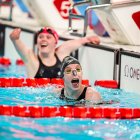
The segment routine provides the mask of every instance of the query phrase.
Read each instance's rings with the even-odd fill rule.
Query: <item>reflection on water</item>
[[[22,66],[18,65],[20,66],[14,64],[14,61],[13,64],[9,66],[6,66],[0,65],[0,77],[27,77],[25,68],[24,64],[23,66],[21,65]]]
[[[115,140],[119,139],[124,140],[131,140],[131,139],[135,140],[139,140],[140,136],[140,121],[138,120],[123,120],[103,119],[82,119],[64,118],[60,117],[52,118],[37,118],[39,119],[33,118],[24,118],[16,117],[0,116],[1,122],[0,121],[1,131],[1,139],[8,140],[22,139],[27,140],[25,139],[38,140],[67,140],[71,140],[77,138],[81,140],[89,140],[93,139],[98,140]]]

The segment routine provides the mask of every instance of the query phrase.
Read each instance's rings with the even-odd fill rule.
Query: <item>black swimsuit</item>
[[[85,99],[86,91],[87,91],[87,87],[85,87],[83,91],[79,97],[77,98],[79,99],[72,99],[65,97],[64,92],[64,87],[61,91],[61,93],[59,98],[63,100],[70,101],[80,101],[81,99]]]
[[[39,57],[38,55],[39,63],[39,68],[34,78],[60,78],[60,74],[61,62],[55,53],[56,60],[56,64],[52,66],[48,66],[44,65]]]

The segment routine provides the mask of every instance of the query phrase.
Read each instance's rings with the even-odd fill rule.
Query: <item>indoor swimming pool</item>
[[[4,115],[0,114],[0,138],[4,140],[22,140],[20,139],[29,140],[71,140],[77,138],[81,140],[92,140],[90,139],[99,140],[140,140],[140,122],[139,118],[121,119],[99,118],[85,118],[63,117],[59,116],[55,117],[20,117],[12,115]],[[107,107],[122,108],[140,108],[140,95],[136,93],[133,93],[119,89],[112,89],[95,86],[96,90],[100,92],[105,103],[97,105],[90,104],[83,105],[82,102],[66,102],[59,99],[58,95],[53,92],[57,85],[47,85],[49,86],[37,87],[29,87],[25,86],[21,87],[0,87],[0,106],[4,105],[7,106],[27,106],[25,107],[31,106],[52,107],[73,106],[71,107],[77,106],[94,107],[109,108]],[[21,78],[26,77],[24,65],[17,65],[13,62],[11,66],[6,66],[0,65],[0,77],[14,77]]]
[[[0,7],[0,140],[140,140],[140,0],[54,0],[43,1],[37,0],[32,1],[30,0],[0,0]],[[77,101],[69,101],[61,100],[55,92],[57,89],[63,86],[61,79],[54,79],[54,81],[46,78],[28,78],[26,74],[26,69],[22,61],[16,61],[20,57],[18,52],[17,54],[18,49],[14,47],[9,36],[14,29],[18,27],[22,30],[20,37],[28,48],[33,50],[37,55],[38,53],[35,34],[41,27],[46,25],[54,28],[60,37],[57,48],[61,44],[65,46],[65,41],[75,39],[92,35],[99,36],[100,42],[97,46],[95,42],[82,43],[80,47],[77,51],[72,52],[72,55],[79,59],[83,72],[83,77],[87,78],[88,81],[84,83],[96,89],[101,95],[103,101],[97,104],[83,100]],[[108,80],[117,79],[115,87],[111,88],[109,86],[105,88],[95,84],[97,80]],[[43,47],[49,46],[53,47],[53,43],[44,40],[39,46]],[[50,33],[55,37],[56,34]],[[32,61],[35,58],[30,57]],[[50,14],[50,10],[54,15]],[[49,29],[45,31],[49,33]],[[18,34],[16,38],[18,40]]]

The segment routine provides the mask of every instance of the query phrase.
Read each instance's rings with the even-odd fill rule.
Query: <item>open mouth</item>
[[[76,88],[77,87],[79,86],[79,79],[72,79],[71,84],[72,82],[72,86]]]
[[[47,47],[49,45],[47,44],[42,44],[41,47]]]
[[[79,83],[79,79],[72,79],[71,83]]]

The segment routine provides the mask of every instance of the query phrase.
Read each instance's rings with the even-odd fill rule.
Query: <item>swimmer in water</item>
[[[62,44],[58,46],[57,46],[59,38],[58,34],[57,33],[53,28],[49,27],[46,27],[42,28],[36,33],[35,38],[36,46],[38,50],[38,54],[34,54],[36,53],[28,46],[26,46],[20,38],[21,30],[20,28],[15,28],[10,34],[10,38],[20,56],[24,62],[26,67],[27,72],[27,76],[30,78],[60,78],[60,70],[62,61],[64,57],[68,56],[72,52],[83,46],[87,43],[99,44],[100,42],[99,37],[95,36],[91,36],[79,38],[74,40],[70,40],[66,41]]]
[[[73,57],[69,56],[67,56],[63,59],[61,69],[61,77],[63,78],[64,82],[64,88],[61,89],[60,98],[61,99],[68,101],[78,101],[82,100],[82,99],[87,101],[91,101],[95,103],[97,103],[101,102],[101,98],[100,93],[96,91],[93,87],[86,86],[82,84],[82,68],[78,60]]]

